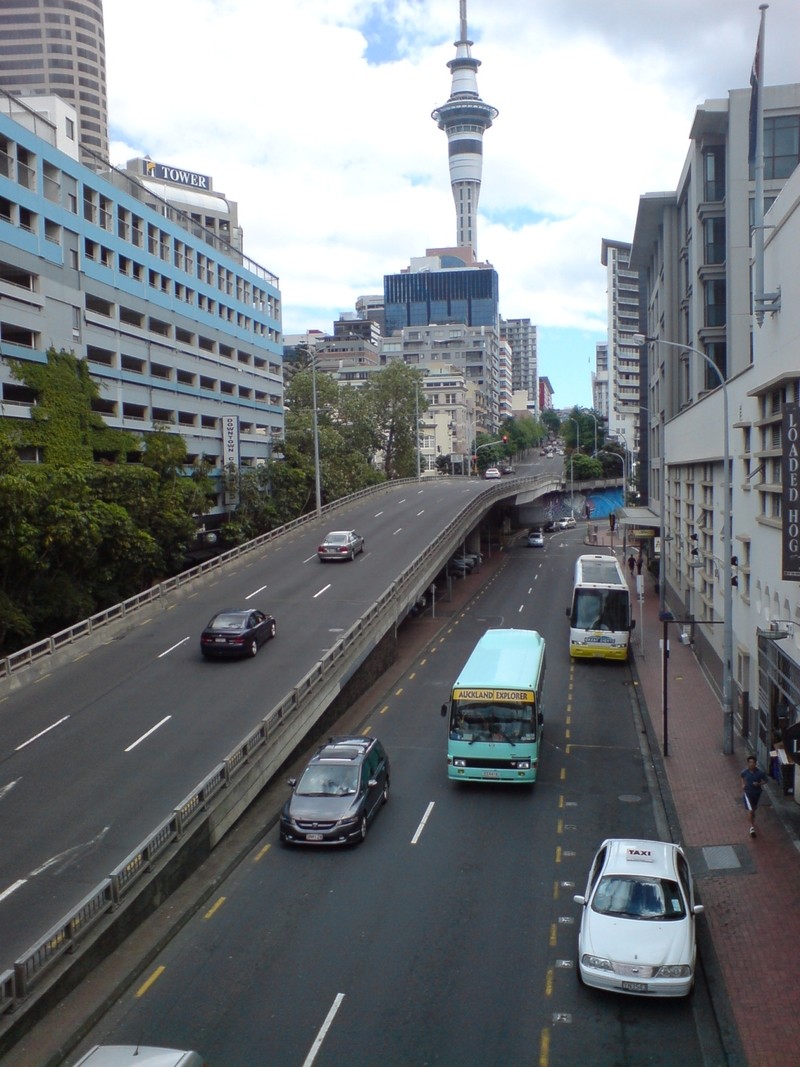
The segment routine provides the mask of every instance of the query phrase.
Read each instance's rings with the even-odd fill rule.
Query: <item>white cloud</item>
[[[237,201],[248,255],[280,277],[285,331],[324,329],[362,293],[381,292],[383,275],[400,269],[427,247],[455,243],[455,216],[449,186],[445,137],[429,116],[449,96],[459,0],[161,0],[104,0],[113,163],[141,154],[213,176],[215,187]],[[758,26],[758,5],[747,0],[520,0],[468,0],[468,14],[481,96],[501,113],[485,137],[478,252],[499,270],[503,315],[530,317],[542,327],[575,329],[575,360],[549,367],[546,347],[540,350],[541,371],[554,381],[558,404],[589,403],[588,359],[605,328],[605,275],[599,259],[601,238],[631,240],[640,194],[675,187],[688,145],[688,134],[696,105],[748,84]],[[800,28],[797,0],[773,0],[767,13],[766,80],[771,84],[798,80],[796,45]]]

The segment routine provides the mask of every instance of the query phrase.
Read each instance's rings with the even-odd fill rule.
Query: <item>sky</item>
[[[247,255],[280,278],[283,333],[328,332],[342,312],[353,312],[357,296],[382,292],[384,274],[399,272],[428,248],[456,244],[456,220],[449,180],[446,137],[429,114],[449,98],[460,0],[104,0],[112,162],[119,166],[137,155],[212,176],[215,189],[237,202]],[[477,236],[477,257],[492,264],[499,274],[501,316],[530,318],[538,327],[539,374],[550,378],[556,407],[590,406],[596,343],[606,340],[606,275],[600,259],[602,238],[631,242],[641,194],[675,189],[689,146],[688,136],[696,107],[749,84],[760,14],[756,0],[467,0],[468,24],[480,95],[500,113],[486,134]],[[800,0],[772,0],[766,15],[764,83],[800,82]]]

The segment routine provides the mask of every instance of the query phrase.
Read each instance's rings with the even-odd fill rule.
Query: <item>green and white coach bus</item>
[[[449,778],[461,781],[484,781],[531,784],[536,781],[543,724],[543,699],[545,676],[545,641],[537,631],[517,629],[488,629],[480,639],[454,683],[449,704],[442,705],[441,715],[449,718],[447,764]]]

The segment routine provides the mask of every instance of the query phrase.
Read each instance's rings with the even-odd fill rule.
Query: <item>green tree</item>
[[[395,360],[369,380],[365,389],[371,408],[375,425],[380,430],[382,437],[379,448],[383,455],[384,472],[387,479],[410,477],[416,474],[418,458],[417,417],[427,411],[428,405],[421,388],[422,373],[399,360]]]

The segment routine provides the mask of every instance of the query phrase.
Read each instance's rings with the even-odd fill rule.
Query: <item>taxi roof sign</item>
[[[654,855],[651,849],[632,846],[625,847],[625,857],[627,861],[638,862],[654,862]]]

